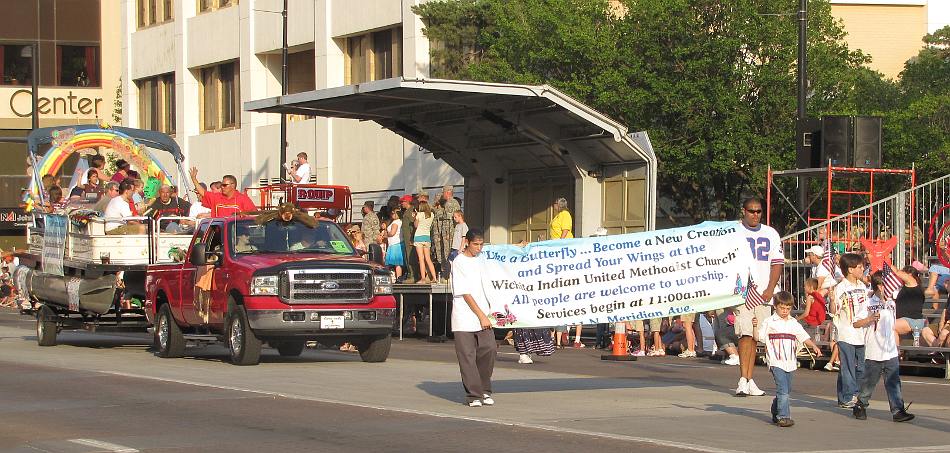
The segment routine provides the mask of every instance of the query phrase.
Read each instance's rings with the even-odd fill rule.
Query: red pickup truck
[[[391,275],[384,267],[368,261],[358,253],[336,223],[320,220],[314,227],[295,221],[285,222],[278,220],[258,224],[252,216],[204,219],[197,227],[187,252],[176,263],[149,265],[146,275],[146,314],[154,325],[154,343],[160,357],[182,357],[187,342],[223,342],[228,345],[232,362],[239,365],[253,365],[259,363],[263,342],[277,349],[282,356],[298,356],[309,340],[328,346],[338,346],[348,342],[357,347],[364,362],[383,362],[388,357],[395,314]]]

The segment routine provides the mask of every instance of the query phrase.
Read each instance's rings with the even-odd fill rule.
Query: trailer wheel
[[[277,342],[276,346],[275,346],[281,356],[286,357],[293,357],[300,356],[306,344],[306,341],[291,340],[289,341],[283,341]]]
[[[158,356],[165,358],[178,358],[183,357],[185,348],[185,341],[181,330],[173,318],[169,305],[165,304],[160,309],[156,325],[154,330],[155,334],[155,344],[158,350]]]
[[[56,313],[44,304],[36,313],[36,330],[37,342],[39,346],[55,346],[56,342],[57,330]]]
[[[357,345],[361,358],[363,362],[373,363],[384,362],[387,360],[391,347],[391,335],[385,335],[371,338],[367,341],[358,342]]]
[[[232,363],[236,365],[256,365],[259,363],[262,346],[262,342],[254,333],[250,328],[244,307],[236,305],[230,319],[228,334],[230,354]]]

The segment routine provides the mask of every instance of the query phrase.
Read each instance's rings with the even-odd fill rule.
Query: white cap
[[[806,253],[811,254],[813,254],[817,256],[823,256],[824,252],[823,248],[819,245],[815,245],[806,250]]]

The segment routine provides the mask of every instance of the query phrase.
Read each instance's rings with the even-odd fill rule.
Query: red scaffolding
[[[824,177],[826,181],[825,217],[812,215],[811,209],[805,209],[805,213],[799,212],[790,201],[789,204],[796,212],[800,219],[804,221],[807,227],[824,222],[846,213],[852,211],[851,197],[860,196],[866,197],[867,205],[873,204],[875,200],[875,176],[900,175],[909,176],[910,182],[908,189],[916,187],[916,173],[914,169],[890,169],[828,166],[824,168],[816,168],[774,171],[769,167],[767,177],[766,210],[766,223],[771,224],[773,190],[775,177],[817,178]],[[852,188],[844,189],[834,187],[835,174],[858,175],[866,175],[868,179],[867,190],[856,190]],[[867,214],[852,214],[843,219],[845,226],[844,234],[848,237],[852,237],[853,225],[862,222],[873,224],[873,210],[869,210]],[[836,196],[847,196],[849,209],[842,212],[834,212],[834,203]],[[910,226],[912,232],[915,220],[911,209]],[[915,202],[911,194],[911,206]],[[779,189],[780,194],[784,196]],[[829,238],[835,240],[838,238]]]

